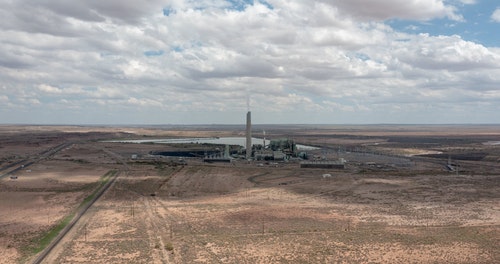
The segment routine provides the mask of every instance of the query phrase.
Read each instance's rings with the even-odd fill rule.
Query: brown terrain
[[[184,163],[175,158],[149,156],[152,151],[172,151],[201,148],[195,144],[144,144],[104,142],[113,139],[142,139],[188,137],[243,136],[243,126],[127,127],[33,126],[0,126],[0,263],[33,263],[63,227],[87,205],[91,205],[41,263],[500,263],[500,126],[310,126],[256,126],[254,136],[264,129],[268,138],[293,138],[297,143],[321,147],[308,153],[320,159],[347,159],[346,169],[301,169],[298,161],[280,162],[247,161],[238,159],[231,163],[203,163],[200,158],[186,158]],[[107,183],[111,185],[99,198],[95,193]],[[448,171],[446,167],[450,160],[459,171]],[[96,203],[88,202],[97,196]]]

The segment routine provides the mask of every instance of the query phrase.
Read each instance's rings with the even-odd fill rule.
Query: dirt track
[[[442,163],[447,160],[424,158],[411,162],[411,167],[394,166],[393,162],[403,159],[374,155],[351,153],[351,162],[346,170],[301,169],[294,163],[260,166],[256,163],[238,161],[230,165],[206,165],[192,158],[186,166],[174,165],[166,160],[154,161],[129,160],[130,154],[162,149],[166,146],[82,142],[62,151],[50,159],[37,162],[29,170],[20,171],[18,180],[3,179],[0,183],[2,214],[0,218],[0,252],[7,263],[24,262],[31,256],[26,250],[32,239],[47,231],[72,210],[90,193],[97,182],[106,172],[124,166],[108,153],[118,153],[127,163],[129,169],[88,212],[49,257],[46,263],[197,263],[365,263],[369,262],[382,263],[494,263],[500,261],[500,251],[496,245],[500,244],[500,171],[496,162],[498,150],[493,146],[485,146],[480,151],[488,151],[488,157],[481,161],[461,161],[463,171],[459,174],[446,172]],[[459,149],[482,147],[473,139],[468,139]],[[433,145],[432,150],[443,151],[448,145]],[[40,142],[41,148],[61,142],[53,139],[47,146]],[[376,161],[380,166],[365,165],[368,160]],[[408,148],[407,143],[400,143],[402,148]],[[25,153],[38,153],[27,148]],[[322,178],[328,172],[332,177]]]
[[[272,179],[258,186],[249,186],[246,178],[256,174],[236,175],[231,179],[223,176],[232,169],[211,167],[204,176],[200,171],[188,173],[191,168],[184,168],[170,179],[177,196],[164,192],[170,188],[163,188],[156,196],[144,195],[152,190],[132,191],[136,181],[122,182],[121,188],[105,197],[93,216],[89,218],[86,228],[87,240],[83,238],[84,232],[81,228],[55,262],[59,263],[84,261],[87,257],[98,263],[112,262],[163,263],[221,262],[225,263],[244,262],[248,263],[297,262],[339,262],[352,263],[378,262],[407,263],[417,259],[422,263],[442,262],[465,263],[491,263],[500,257],[494,242],[498,242],[500,210],[495,196],[499,186],[487,188],[492,182],[482,179],[465,182],[455,192],[443,197],[439,194],[453,187],[431,191],[429,178],[416,176],[409,180],[365,176],[353,180],[345,174],[327,181],[305,175],[308,180],[282,188],[270,183]],[[229,193],[223,188],[201,194],[199,190],[191,192],[190,183],[214,185],[212,175],[220,175],[222,180],[215,183],[239,182],[242,187]],[[474,198],[462,197],[464,189],[484,188],[484,194]],[[161,182],[161,178],[150,177],[147,181],[152,185]],[[283,170],[284,175],[292,173],[301,176],[290,170]],[[484,180],[485,185],[477,185]],[[407,198],[416,195],[421,197]]]

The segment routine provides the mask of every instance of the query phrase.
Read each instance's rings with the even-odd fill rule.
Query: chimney
[[[247,112],[246,123],[246,159],[251,159],[252,148],[252,144],[251,125],[251,112],[249,111]]]

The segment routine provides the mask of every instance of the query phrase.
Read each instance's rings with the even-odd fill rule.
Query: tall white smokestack
[[[252,148],[252,144],[251,125],[251,112],[249,111],[247,112],[246,123],[246,157],[247,159],[251,159]]]
[[[266,137],[266,133],[263,129],[263,148],[265,148],[266,144],[266,140],[265,135]]]

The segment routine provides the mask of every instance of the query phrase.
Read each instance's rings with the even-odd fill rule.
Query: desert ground
[[[69,126],[0,126],[0,263],[33,263],[59,232],[87,204],[91,205],[46,256],[41,263],[500,263],[500,125],[449,125],[293,126],[254,126],[254,137],[265,130],[268,138],[293,138],[297,143],[320,147],[310,153],[312,158],[333,160],[340,158],[347,160],[346,169],[301,169],[298,160],[283,162],[247,161],[239,158],[230,163],[205,163],[199,158],[186,158],[180,163],[178,158],[151,156],[151,152],[201,147],[193,145],[117,143],[108,140],[195,137],[243,136],[244,126],[214,126],[101,127]],[[109,186],[94,203],[88,202],[107,182]],[[448,171],[446,165],[451,161],[458,170]]]

